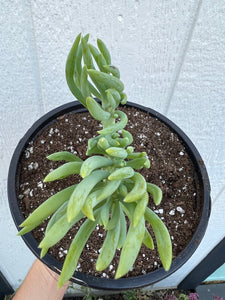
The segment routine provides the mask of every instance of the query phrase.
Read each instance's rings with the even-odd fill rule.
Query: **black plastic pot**
[[[78,272],[75,272],[72,281],[79,284],[88,286],[92,288],[107,290],[124,290],[138,288],[153,284],[167,277],[181,267],[192,255],[195,251],[203,237],[207,226],[210,213],[211,202],[210,195],[210,186],[206,168],[200,155],[194,145],[181,129],[180,129],[172,122],[164,116],[153,110],[134,103],[128,102],[127,105],[132,106],[147,112],[164,123],[174,132],[178,135],[183,142],[195,166],[199,182],[202,186],[204,199],[203,208],[200,222],[196,231],[194,234],[192,239],[185,249],[175,258],[169,271],[167,273],[162,267],[148,274],[129,278],[122,278],[117,280],[95,277]],[[12,216],[18,229],[24,219],[18,206],[17,195],[16,191],[19,184],[18,180],[17,171],[18,165],[22,154],[30,141],[32,140],[42,132],[44,128],[60,116],[70,112],[79,113],[87,110],[78,102],[72,102],[61,106],[51,111],[42,117],[31,127],[20,141],[13,155],[9,169],[8,182],[8,198]],[[28,233],[21,237],[34,254],[39,258],[40,252],[37,241],[34,238],[31,233]],[[54,258],[48,254],[41,260],[53,270],[59,273],[62,268],[62,264]]]

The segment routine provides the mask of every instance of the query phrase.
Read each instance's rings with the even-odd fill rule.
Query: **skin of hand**
[[[25,279],[13,298],[13,300],[41,300],[39,299],[46,300],[61,300],[63,297],[70,282],[67,282],[61,289],[57,289],[57,283],[59,276],[58,274],[51,270],[39,260],[36,259],[28,273]]]

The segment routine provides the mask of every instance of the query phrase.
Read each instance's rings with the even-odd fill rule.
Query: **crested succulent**
[[[64,151],[51,154],[47,158],[54,161],[66,161],[62,165],[48,174],[45,178],[45,182],[57,180],[64,178],[72,174],[79,174],[82,179],[79,184],[70,186],[50,197],[42,204],[20,225],[22,228],[18,235],[24,234],[32,230],[50,216],[44,237],[39,246],[41,250],[41,258],[47,253],[48,249],[60,241],[73,225],[80,220],[85,219],[74,238],[67,254],[58,283],[59,288],[72,277],[84,246],[97,224],[103,225],[107,233],[96,263],[96,270],[101,271],[108,267],[114,256],[116,249],[121,249],[120,261],[115,276],[115,280],[125,275],[133,265],[143,242],[150,249],[154,248],[153,240],[145,225],[146,220],[151,226],[155,236],[157,247],[162,264],[165,270],[169,270],[172,259],[172,251],[171,240],[167,229],[161,220],[148,206],[149,195],[150,193],[156,206],[161,202],[162,192],[160,188],[152,183],[148,183],[138,171],[143,168],[150,168],[150,162],[145,152],[135,152],[132,146],[133,138],[131,133],[125,127],[128,120],[127,115],[118,108],[120,104],[124,105],[127,99],[118,68],[112,65],[109,51],[101,40],[97,40],[97,48],[88,43],[89,35],[82,37],[80,33],[76,38],[68,57],[66,65],[66,77],[69,88],[74,95],[96,120],[102,122],[102,129],[98,131],[98,136],[89,139],[86,154],[88,158],[84,161],[74,154]]]

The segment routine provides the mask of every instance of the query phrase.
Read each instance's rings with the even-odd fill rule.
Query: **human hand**
[[[51,270],[39,260],[37,258],[28,273],[25,279],[16,294],[13,298],[13,300],[31,300],[29,299],[36,300],[61,300],[68,286],[69,282],[66,283],[61,289],[57,289],[57,283],[59,276],[58,274]]]

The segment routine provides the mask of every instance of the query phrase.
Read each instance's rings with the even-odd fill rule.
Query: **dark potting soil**
[[[157,185],[163,190],[163,201],[157,208],[150,197],[149,206],[163,221],[169,230],[173,246],[173,257],[177,256],[186,246],[192,237],[198,225],[202,207],[202,194],[194,168],[186,149],[175,133],[170,130],[167,126],[147,113],[135,108],[125,107],[121,108],[128,116],[129,120],[126,129],[133,134],[135,151],[146,151],[151,163],[151,167],[140,171],[147,181]],[[45,157],[57,151],[70,151],[85,160],[88,139],[97,135],[97,131],[102,127],[87,112],[78,114],[72,113],[58,117],[57,120],[44,129],[42,133],[30,142],[21,160],[21,164],[18,170],[19,176],[18,199],[20,209],[26,217],[43,202],[52,195],[64,188],[80,181],[80,175],[72,175],[64,179],[48,183],[43,183],[44,178],[50,171],[64,163],[50,161]],[[117,250],[115,257],[108,268],[102,272],[96,272],[95,264],[106,234],[102,226],[97,226],[88,241],[80,257],[77,270],[90,275],[113,278],[117,267],[121,250]],[[162,266],[156,250],[151,250],[143,245],[132,269],[126,276],[136,276],[148,273]],[[63,262],[68,251],[70,244],[79,228],[80,222],[75,224],[62,240],[49,250],[50,254],[60,261]],[[33,230],[33,234],[38,243],[42,240],[48,220]]]

